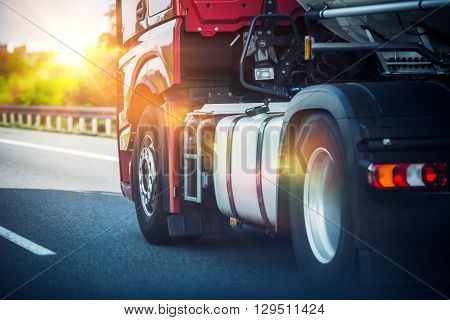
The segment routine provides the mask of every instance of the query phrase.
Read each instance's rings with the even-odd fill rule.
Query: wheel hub
[[[155,151],[152,139],[148,136],[146,136],[143,141],[139,161],[139,188],[142,206],[147,216],[151,216],[154,212],[155,208],[155,204],[157,185],[157,175],[155,157]]]
[[[305,176],[304,193],[304,217],[308,241],[311,249],[315,257],[320,263],[327,264],[333,259],[337,251],[341,234],[342,204],[340,183],[340,179],[336,164],[330,153],[324,148],[317,148],[312,154],[307,165],[307,171]]]

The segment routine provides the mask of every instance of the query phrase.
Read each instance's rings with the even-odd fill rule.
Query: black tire
[[[133,194],[136,212],[140,228],[143,234],[148,241],[153,244],[164,244],[169,242],[169,235],[167,223],[167,214],[162,207],[162,173],[161,166],[162,160],[161,139],[160,129],[154,115],[154,107],[150,106],[143,111],[139,121],[135,137],[132,162]],[[141,193],[140,168],[145,167],[143,162],[154,162],[155,167],[152,172],[156,170],[155,179],[151,180],[156,182],[156,188],[152,188],[152,192],[147,193],[153,195],[147,204]],[[154,161],[141,160],[141,155],[144,149],[152,155],[148,157]],[[147,190],[150,190],[150,183],[147,183]],[[152,175],[148,172],[147,176]],[[149,156],[143,156],[145,159]]]
[[[300,272],[305,284],[312,290],[319,293],[341,293],[350,289],[355,289],[356,260],[353,221],[353,206],[351,195],[351,185],[346,167],[347,162],[343,140],[335,120],[326,113],[318,112],[306,115],[297,128],[296,137],[299,142],[294,148],[293,154],[296,170],[289,180],[289,205],[290,219],[293,247]],[[316,234],[326,234],[326,239],[335,239],[324,244],[336,244],[319,246],[321,237]],[[327,163],[326,167],[317,165],[315,170],[315,163]],[[313,188],[320,185],[320,179],[325,187]],[[313,202],[315,198],[325,200]],[[325,218],[329,214],[334,218]],[[324,178],[329,176],[333,177],[328,180]],[[320,190],[314,193],[310,190]],[[319,211],[324,212],[320,216]],[[319,228],[325,223],[325,227]],[[339,236],[335,235],[339,230]]]

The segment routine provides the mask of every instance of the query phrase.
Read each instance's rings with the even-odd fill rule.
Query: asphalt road
[[[0,298],[17,299],[304,299],[325,298],[305,290],[299,278],[289,240],[273,240],[261,233],[236,231],[225,234],[204,237],[194,244],[184,245],[153,246],[146,242],[139,230],[132,203],[121,195],[119,185],[116,141],[112,139],[0,128],[0,231],[7,235],[0,236]],[[389,288],[375,291],[368,289],[358,294],[357,298],[407,298],[415,291],[414,298],[428,297],[437,298],[428,288],[419,285],[415,290],[395,291]],[[77,150],[76,154],[64,153],[68,150]]]

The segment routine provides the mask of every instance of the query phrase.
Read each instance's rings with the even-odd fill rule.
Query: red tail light
[[[445,163],[442,163],[438,164],[427,164],[423,167],[422,174],[422,179],[425,184],[429,186],[442,186],[446,185],[447,181],[447,168]]]
[[[447,163],[393,163],[388,164],[371,164],[368,169],[368,181],[369,185],[377,189],[382,189],[389,188],[393,189],[406,188],[436,188],[446,186],[448,174]]]
[[[407,171],[409,166],[406,164],[398,164],[394,167],[393,172],[393,179],[395,186],[400,187],[408,187],[410,186],[407,180]]]

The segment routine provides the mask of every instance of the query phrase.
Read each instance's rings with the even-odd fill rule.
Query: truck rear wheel
[[[162,204],[162,176],[160,152],[161,143],[152,113],[152,107],[147,107],[141,115],[136,134],[133,155],[133,194],[136,212],[140,228],[145,237],[150,243],[157,244],[166,243],[169,239],[167,221],[167,213],[163,211]]]
[[[307,116],[301,123],[298,137],[299,145],[294,147],[297,166],[296,174],[290,180],[289,189],[290,197],[289,206],[293,246],[298,264],[305,281],[315,290],[322,292],[334,292],[348,287],[351,283],[355,262],[355,250],[352,235],[352,206],[346,183],[345,157],[343,143],[339,130],[335,121],[327,113],[315,113]]]

